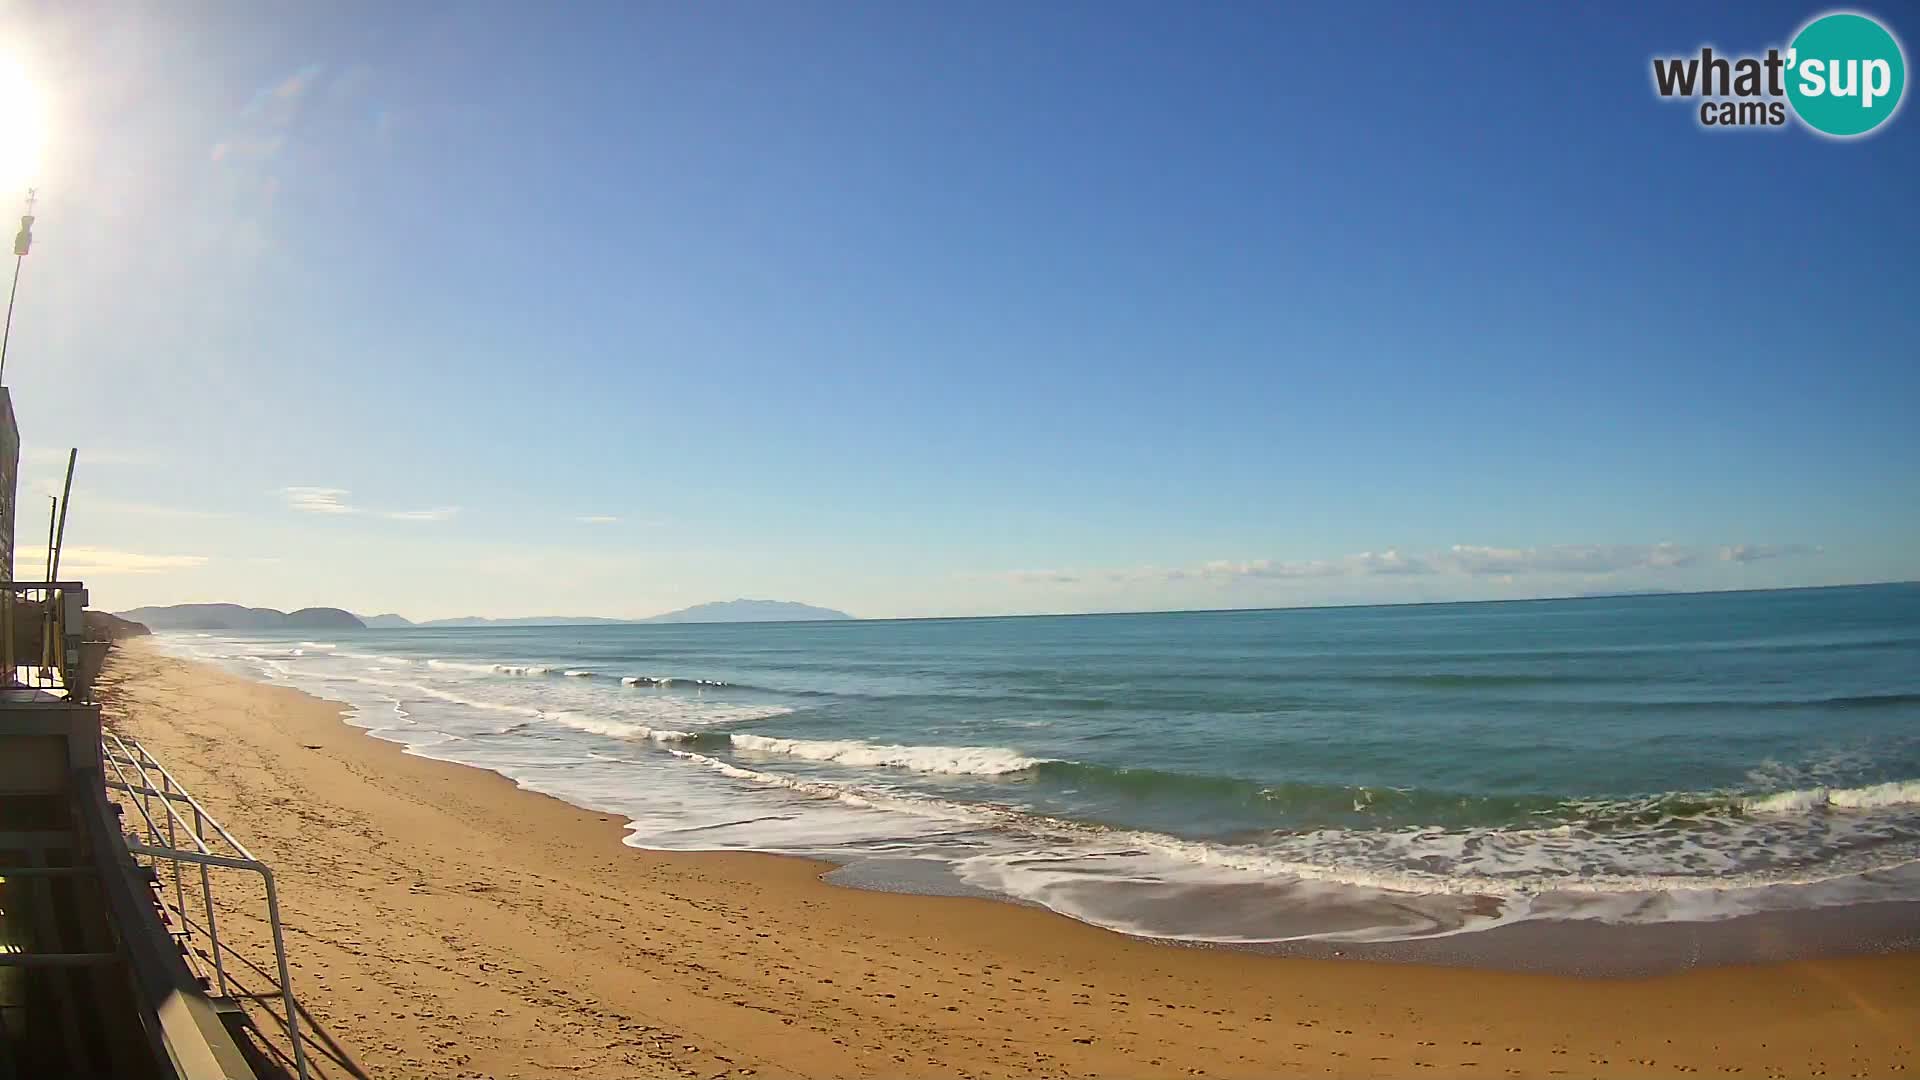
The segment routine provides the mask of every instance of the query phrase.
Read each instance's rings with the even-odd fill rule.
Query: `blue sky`
[[[1823,8],[1752,3],[1623,14],[1546,5],[1291,7],[1149,4],[621,4],[547,12],[518,5],[8,6],[0,50],[31,85],[45,131],[31,171],[43,194],[6,368],[26,444],[21,533],[33,536],[67,445],[82,448],[67,556],[106,607],[199,600],[444,615],[643,614],[738,594],[796,599],[878,616],[1308,604],[1832,583],[1920,578],[1920,342],[1914,190],[1920,131],[1910,108],[1872,138],[1841,144],[1802,131],[1708,132],[1650,88],[1649,57],[1697,50],[1764,51]]]

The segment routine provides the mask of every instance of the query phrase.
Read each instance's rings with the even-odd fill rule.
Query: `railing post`
[[[144,782],[143,787],[147,789],[141,793],[143,817],[147,825],[149,843],[156,847],[160,846],[160,838],[157,824],[152,817],[152,797],[151,792],[152,786],[150,782]],[[135,769],[139,769],[138,763],[134,761]]]
[[[303,1078],[307,1075],[304,1049],[297,1022],[297,1005],[291,987],[274,879],[270,869],[260,863],[259,869],[265,884],[269,918],[274,944],[288,1031],[293,1047],[297,1074]]]
[[[227,997],[222,955],[213,903],[208,865],[201,863],[200,872],[207,927],[216,974],[218,996]],[[196,834],[203,835],[202,814],[196,802],[194,806],[194,826]]]
[[[14,591],[9,587],[0,596],[0,622],[4,627],[4,640],[0,647],[0,666],[4,666],[4,685],[10,687],[16,684],[17,674],[15,650],[14,603]]]
[[[253,856],[196,798],[136,741],[131,749],[113,732],[105,732],[102,739],[103,764],[119,777],[118,784],[108,780],[108,786],[141,795],[137,806],[147,821],[150,844],[142,844],[130,834],[124,837],[131,856],[147,858],[155,867],[162,856],[172,861],[180,915],[191,945],[192,924],[184,908],[181,861],[200,866],[207,925],[205,932],[211,944],[220,996],[229,996],[208,870],[218,867],[256,872],[262,876],[288,1038],[292,1042],[295,1071],[300,1080],[308,1080],[305,1048],[300,1032],[299,1006],[292,989],[276,886],[270,868]],[[161,846],[160,831],[148,809],[154,796],[160,798],[169,817],[166,846]],[[218,854],[208,846],[205,835],[209,829],[237,855]],[[178,830],[186,830],[196,850],[180,850],[173,842],[178,839]],[[186,802],[195,812],[191,824],[174,807],[175,800]],[[130,766],[139,777],[138,785],[129,780],[123,766]],[[152,784],[149,769],[164,776],[162,785]]]
[[[181,929],[188,945],[191,945],[191,927],[184,905],[184,890],[180,865],[176,859],[172,867],[176,898],[176,907],[181,917]],[[174,815],[169,814],[167,820],[168,848],[177,849]],[[163,777],[162,800],[171,808],[172,785],[170,777]]]

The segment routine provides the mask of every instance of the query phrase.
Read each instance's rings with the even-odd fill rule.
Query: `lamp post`
[[[4,369],[7,346],[10,340],[11,321],[21,268],[25,257],[29,252],[32,240],[31,228],[35,218],[33,210],[37,197],[36,189],[28,189],[25,213],[21,216],[21,227],[15,238],[16,265],[9,296],[4,331],[0,331],[0,385],[4,385]]]

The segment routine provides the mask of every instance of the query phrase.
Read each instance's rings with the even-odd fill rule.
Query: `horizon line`
[[[1920,584],[1920,579],[1894,579],[1833,584],[1750,588],[1634,591],[1611,593],[1526,597],[1355,603],[1333,603],[1278,606],[1120,610],[1079,612],[1036,612],[992,614],[865,617],[838,612],[847,618],[762,620],[724,620],[659,623],[652,625],[792,625],[813,623],[959,621],[1038,618],[1083,618],[1149,615],[1180,615],[1370,609],[1530,603],[1808,591]],[[423,628],[427,623],[479,619],[495,622],[518,622],[525,626],[568,625],[564,622],[542,623],[533,619],[590,620],[613,625],[643,625],[660,616],[488,616],[462,615],[410,622],[410,628]],[[161,608],[233,602],[225,601],[187,601],[176,604],[139,606]],[[369,618],[343,608],[333,608],[363,620]],[[447,626],[434,629],[480,629],[485,627]],[[124,612],[107,612],[124,618]],[[780,603],[802,603],[795,601],[774,601]]]

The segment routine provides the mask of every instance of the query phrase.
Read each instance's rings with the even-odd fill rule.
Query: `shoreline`
[[[1282,958],[1352,961],[1599,978],[1633,978],[1671,974],[1701,968],[1779,964],[1797,960],[1920,953],[1920,901],[1872,902],[1754,912],[1716,920],[1624,924],[1536,917],[1476,930],[1380,942],[1358,942],[1315,939],[1245,943],[1202,941],[1105,931],[1120,937],[1170,948],[1216,950]],[[831,861],[767,852],[825,868],[820,879],[842,888],[907,895],[962,896],[1045,911],[1077,924],[1105,930],[1032,902],[977,889],[965,893],[936,886],[917,887],[911,877],[875,881]]]
[[[1648,894],[1640,903],[1651,918],[1612,919],[1564,902],[1565,894],[1547,893],[1543,900],[1562,898],[1559,911],[1541,914],[1502,915],[1484,923],[1398,937],[1322,936],[1315,928],[1371,916],[1385,925],[1407,917],[1398,894],[1328,903],[1313,895],[1256,897],[1271,914],[1263,918],[1280,936],[1237,940],[1123,925],[1051,906],[1044,900],[969,882],[938,857],[724,845],[716,848],[652,845],[653,833],[629,820],[621,839],[628,848],[659,854],[749,853],[803,861],[828,885],[885,893],[974,898],[1048,911],[1081,924],[1160,945],[1322,959],[1359,958],[1383,962],[1604,977],[1656,975],[1694,968],[1920,950],[1920,898],[1908,900],[1920,878],[1912,866],[1868,873],[1853,880],[1881,886],[1853,889],[1852,895],[1812,899],[1792,895],[1804,885],[1776,885],[1753,909],[1731,915],[1698,906],[1687,891]],[[494,774],[525,790],[592,813],[625,819],[651,817],[651,807],[627,797],[599,798],[593,788],[525,776],[511,763],[463,754],[459,736],[448,742],[414,740],[381,719],[383,708],[242,670],[230,674],[258,685],[279,687],[338,708],[345,725],[410,756]],[[1216,897],[1223,906],[1246,908],[1250,899],[1223,888]],[[157,639],[148,647],[190,663],[220,665],[166,648]],[[1197,902],[1210,899],[1203,886]]]
[[[1883,1073],[1913,1066],[1920,1019],[1920,955],[1913,954],[1911,905],[1873,916],[1909,933],[1848,938],[1864,955],[1799,958],[1791,926],[1753,924],[1753,937],[1773,942],[1780,964],[1700,967],[1680,974],[1603,979],[1442,966],[1446,950],[1341,945],[1310,949],[1183,947],[1117,934],[1018,902],[841,887],[830,863],[754,852],[661,852],[624,845],[624,820],[529,791],[496,772],[413,755],[346,722],[339,704],[123,643],[101,679],[108,719],[147,744],[277,870],[288,917],[296,993],[373,1076],[713,1075],[744,1069],[772,1075],[1143,1075],[1202,1067],[1211,1074],[1263,1076],[1278,1068],[1396,1076],[1424,1064],[1455,1074],[1546,1074],[1558,1069],[1638,1075],[1741,1062]],[[1569,935],[1567,924],[1539,924],[1506,947],[1515,959],[1537,957]],[[241,937],[260,928],[222,910],[222,927]]]

